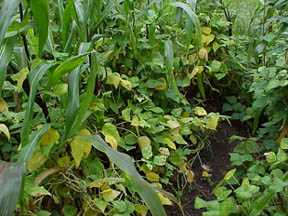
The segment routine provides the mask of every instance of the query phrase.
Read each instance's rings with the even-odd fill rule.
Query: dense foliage
[[[163,205],[178,205],[182,211],[181,196],[173,179],[177,173],[186,184],[194,185],[195,177],[192,166],[195,161],[201,159],[201,151],[209,146],[209,136],[217,131],[220,121],[236,121],[250,128],[251,133],[244,137],[234,136],[230,138],[239,143],[230,155],[232,168],[215,187],[213,192],[215,199],[207,201],[199,197],[195,198],[195,207],[205,209],[203,215],[223,216],[228,215],[288,215],[288,155],[287,92],[288,78],[287,65],[288,3],[284,0],[245,0],[241,1],[221,0],[196,1],[150,0],[145,1],[117,0],[2,0],[0,7],[0,161],[0,188],[5,188],[0,194],[0,215],[9,216],[15,211],[20,215],[109,215],[118,216],[133,215],[146,216],[149,210],[153,216],[166,215]],[[209,182],[210,170],[203,164],[203,175]]]

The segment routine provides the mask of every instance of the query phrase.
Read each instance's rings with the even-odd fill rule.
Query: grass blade
[[[48,1],[46,0],[32,0],[31,3],[31,7],[34,19],[35,19],[35,21],[39,35],[38,55],[40,56],[48,37],[49,15],[48,17]]]
[[[138,172],[135,167],[132,159],[127,155],[112,149],[100,136],[96,135],[96,136],[85,137],[81,138],[92,143],[93,147],[102,152],[106,154],[111,161],[130,177],[131,180],[135,187],[136,191],[145,202],[149,208],[153,216],[166,216],[165,211],[155,190],[150,186],[148,182],[146,182]]]

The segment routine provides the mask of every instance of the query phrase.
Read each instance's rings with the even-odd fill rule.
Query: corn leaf
[[[13,18],[16,13],[20,0],[5,0],[0,3],[1,8],[0,15],[0,44],[1,44],[4,37],[8,28],[12,22],[13,20]]]
[[[1,58],[0,65],[0,96],[1,98],[2,91],[2,87],[5,80],[7,70],[7,66],[10,60],[11,55],[12,51],[12,45],[11,40],[6,40],[0,48],[0,60]],[[0,21],[1,23],[1,19]],[[1,42],[0,44],[1,46]]]
[[[54,85],[55,84],[60,80],[63,75],[72,71],[79,66],[85,61],[86,57],[89,53],[85,53],[83,54],[79,54],[81,55],[71,57],[67,59],[63,62],[55,69],[50,78],[50,83]]]
[[[30,72],[29,76],[30,86],[31,86],[29,98],[28,103],[26,109],[24,121],[23,126],[21,132],[21,144],[24,146],[28,144],[29,136],[31,128],[31,124],[33,109],[35,99],[37,90],[39,83],[42,78],[47,72],[52,65],[53,64],[42,63],[38,65]]]
[[[31,7],[33,15],[37,28],[39,35],[38,54],[40,56],[48,37],[49,15],[48,17],[48,1],[46,0],[32,0],[31,3]]]
[[[45,125],[38,131],[33,135],[28,145],[25,146],[21,151],[17,162],[13,163],[9,163],[0,161],[0,186],[1,190],[0,197],[0,216],[9,216],[13,215],[20,192],[22,183],[23,175],[24,175],[26,162],[30,159],[40,139],[43,135],[49,129],[50,125]]]

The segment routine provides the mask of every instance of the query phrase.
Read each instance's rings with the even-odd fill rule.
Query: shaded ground
[[[215,133],[210,138],[211,145],[200,153],[201,162],[199,158],[193,163],[192,169],[195,174],[195,181],[192,185],[187,185],[183,190],[183,195],[181,201],[185,215],[186,216],[197,216],[201,215],[201,210],[194,209],[194,202],[196,195],[206,200],[213,198],[211,193],[215,185],[222,179],[226,172],[230,168],[229,153],[231,153],[237,143],[233,143],[229,142],[229,139],[232,135],[247,136],[248,134],[247,128],[243,126],[237,122],[232,122],[232,125],[230,125],[226,122],[221,124]],[[175,206],[167,208],[167,212],[168,216],[181,216],[182,214],[180,210]],[[211,178],[207,182],[207,178],[202,177],[203,168],[201,167],[201,163],[207,166],[211,169],[210,173],[212,174]]]

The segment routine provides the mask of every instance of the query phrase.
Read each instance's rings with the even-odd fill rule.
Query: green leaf
[[[21,132],[21,143],[24,147],[28,143],[31,126],[32,115],[33,111],[34,102],[36,95],[37,89],[40,81],[47,72],[52,65],[46,63],[42,63],[38,65],[29,73],[30,89],[30,93],[27,106],[26,109],[25,116],[22,129]]]
[[[7,66],[10,60],[11,55],[12,51],[12,41],[10,40],[6,40],[5,43],[4,42],[2,46],[0,41],[0,60],[1,58],[0,65],[0,98],[2,94],[2,89],[6,76],[7,70]],[[1,19],[0,21],[1,23]]]
[[[280,143],[280,148],[284,150],[288,150],[288,138],[283,138]]]
[[[16,14],[18,6],[20,2],[20,0],[4,0],[1,2],[0,21],[0,46],[2,43],[2,41],[5,36],[7,30],[11,23],[12,23],[14,15]]]
[[[37,28],[39,36],[38,55],[40,56],[48,37],[49,18],[48,9],[48,5],[49,1],[47,0],[31,0],[31,8],[33,15]]]
[[[149,183],[144,180],[137,171],[134,165],[133,161],[128,155],[124,154],[112,149],[100,136],[93,136],[89,137],[83,137],[84,140],[90,141],[95,148],[100,151],[106,154],[111,161],[130,177],[131,182],[135,185],[135,190],[145,202],[149,208],[153,216],[166,216],[166,213],[154,188],[151,187]]]
[[[184,11],[186,12],[186,13],[189,17],[195,28],[195,39],[196,45],[197,47],[201,47],[201,33],[200,22],[197,16],[190,6],[188,4],[181,2],[174,2],[170,4],[175,7],[180,8]]]
[[[79,66],[85,61],[86,57],[89,53],[85,53],[83,54],[79,54],[81,55],[71,57],[67,59],[58,66],[53,72],[50,78],[50,81],[52,85],[55,85],[60,80],[63,75],[72,71]]]
[[[69,132],[77,114],[77,112],[80,106],[80,86],[79,88],[80,82],[80,77],[81,69],[79,65],[77,68],[72,71],[69,75],[68,88],[68,101],[66,109],[65,118],[65,135],[67,136]],[[81,43],[79,49],[79,53],[80,55],[86,53],[89,49],[91,44],[89,43]]]

